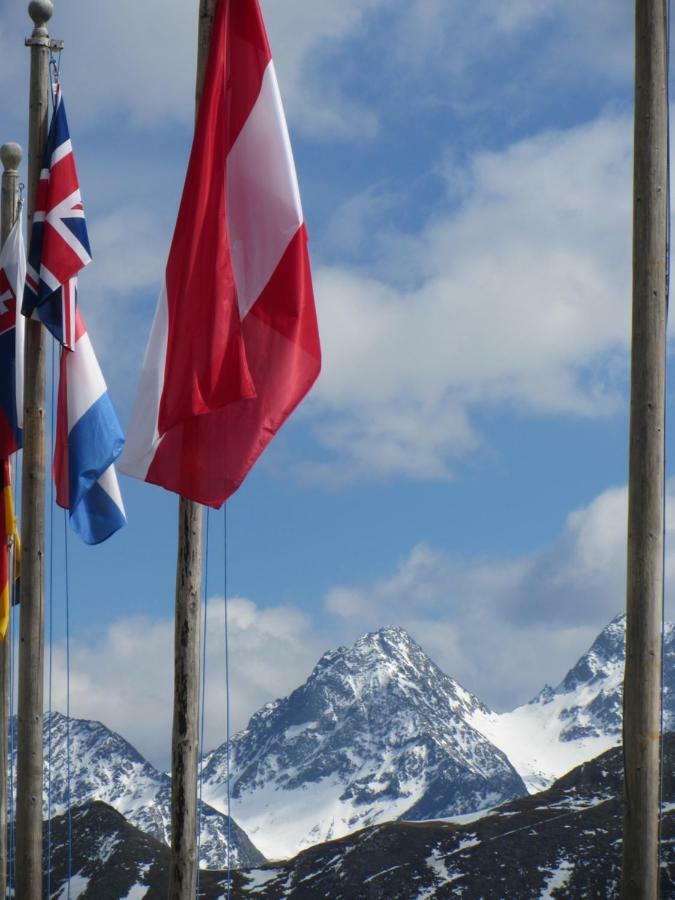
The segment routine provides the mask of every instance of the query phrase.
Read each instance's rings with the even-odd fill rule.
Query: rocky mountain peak
[[[486,710],[479,700],[439,669],[403,628],[387,628],[364,635],[349,648],[342,647],[324,654],[306,682],[288,696],[260,710],[231,742],[230,755],[234,815],[246,818],[245,828],[267,856],[284,856],[316,841],[339,835],[394,814],[420,818],[461,813],[524,792],[524,785],[504,755],[469,723],[476,710]],[[215,808],[224,809],[228,747],[222,746],[209,755],[205,763],[205,796]]]
[[[596,683],[619,669],[623,671],[624,659],[625,633],[625,615],[621,614],[616,616],[600,633],[589,649],[569,672],[556,690],[556,693],[568,693],[575,690],[582,684],[591,685]]]

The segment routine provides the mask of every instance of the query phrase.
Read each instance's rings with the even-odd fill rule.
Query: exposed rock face
[[[70,794],[73,807],[96,799],[109,804],[131,823],[154,838],[168,844],[170,840],[170,810],[171,782],[169,776],[158,771],[123,738],[100,723],[87,720],[70,719]],[[67,718],[59,713],[45,714],[44,727],[45,768],[43,809],[45,817],[65,812],[68,803],[67,756]],[[221,869],[227,865],[228,816],[202,803],[201,812],[200,859],[203,866]],[[234,820],[231,825],[232,849],[231,865],[235,867],[256,865],[265,859]],[[49,761],[51,757],[51,787],[49,787]]]
[[[362,637],[353,647],[330,651],[322,657],[306,683],[285,698],[268,705],[253,716],[245,730],[234,737],[230,747],[233,814],[268,858],[290,856],[300,848],[348,833],[362,827],[398,817],[417,819],[460,814],[495,805],[525,792],[525,786],[504,754],[470,723],[477,711],[490,714],[480,701],[439,669],[402,628],[389,628]],[[214,807],[225,809],[227,746],[221,746],[206,758],[204,797]]]

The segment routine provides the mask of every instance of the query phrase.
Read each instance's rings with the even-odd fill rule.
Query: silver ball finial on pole
[[[28,9],[29,15],[35,24],[36,28],[44,26],[52,17],[54,9],[53,3],[49,0],[31,0]]]
[[[4,170],[9,172],[18,170],[21,163],[23,154],[21,146],[15,143],[6,143],[0,147],[0,157]]]

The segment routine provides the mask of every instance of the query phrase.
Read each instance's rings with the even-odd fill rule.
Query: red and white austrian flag
[[[304,221],[291,147],[269,45],[257,0],[218,0],[204,88],[184,190],[166,270],[165,282],[152,326],[138,396],[119,470],[217,508],[235,491],[266,446],[311,387],[319,374],[321,358]]]

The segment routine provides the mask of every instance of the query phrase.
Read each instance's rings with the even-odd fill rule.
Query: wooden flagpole
[[[45,331],[39,321],[27,320],[25,333],[23,462],[22,469],[22,557],[17,739],[16,874],[16,896],[22,900],[38,900],[42,893],[42,820],[43,730],[45,466]],[[31,51],[29,126],[27,222],[30,236],[47,134],[50,86],[49,64],[50,52],[56,46],[50,39],[46,25],[53,13],[52,0],[32,0],[28,12],[34,24],[32,35],[26,42]]]
[[[10,708],[10,634],[9,629],[4,640],[0,642],[0,898],[6,898],[7,891],[8,845],[7,838],[8,816],[8,766],[9,762],[8,743]],[[0,207],[0,248],[5,242],[17,219],[19,194],[19,168],[22,157],[22,149],[18,144],[8,143],[0,147],[0,158],[3,168]],[[10,586],[10,603],[14,576],[13,567],[9,567]],[[17,298],[17,316],[19,313],[21,298]]]
[[[179,503],[179,529],[176,584],[174,695],[172,739],[172,808],[171,817],[172,837],[169,888],[169,900],[193,900],[196,891],[197,849],[197,792],[199,752],[200,636],[200,612],[202,561],[202,506],[181,496]],[[196,86],[196,115],[200,104],[217,0],[200,0]]]
[[[666,0],[636,0],[633,269],[633,324],[629,486],[626,648],[623,730],[624,760],[624,835],[622,888],[624,900],[656,900],[659,893],[659,845],[664,537],[664,464],[668,209],[668,53]]]

